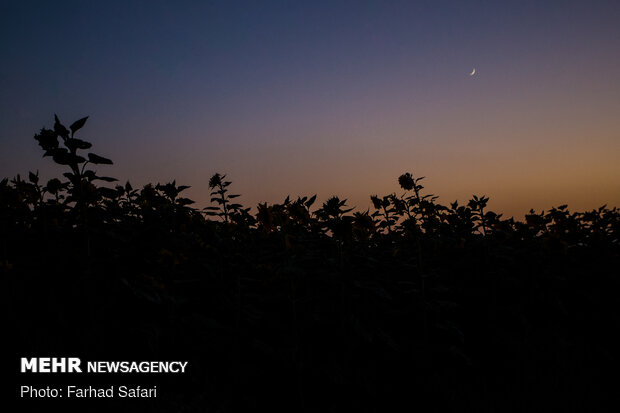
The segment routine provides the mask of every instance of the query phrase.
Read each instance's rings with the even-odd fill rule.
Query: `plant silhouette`
[[[374,211],[356,211],[336,195],[316,207],[317,195],[258,205],[255,215],[240,203],[225,175],[215,173],[203,186],[211,192],[211,205],[200,210],[182,193],[190,187],[172,182],[134,188],[128,181],[123,185],[93,169],[113,162],[90,151],[92,144],[74,136],[87,124],[84,117],[66,128],[56,116],[53,129],[43,129],[34,137],[48,157],[68,171],[43,183],[37,172],[0,181],[1,272],[6,284],[3,299],[7,309],[8,334],[17,354],[77,354],[89,360],[182,358],[190,361],[191,371],[183,377],[161,385],[165,394],[143,411],[395,411],[403,406],[422,411],[604,411],[613,398],[616,386],[605,378],[617,369],[620,325],[617,308],[620,210],[604,206],[587,212],[570,212],[566,205],[527,214],[522,222],[489,210],[487,196],[443,205],[420,184],[424,178],[406,172],[396,179],[403,193],[370,196]],[[45,317],[45,322],[32,328],[32,321]]]

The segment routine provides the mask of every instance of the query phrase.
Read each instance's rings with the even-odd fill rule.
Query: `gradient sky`
[[[42,126],[52,127],[54,112],[67,124],[85,115],[92,116],[80,135],[94,144],[94,152],[112,159],[116,164],[99,171],[137,185],[175,180],[193,187],[187,193],[202,207],[208,204],[207,179],[215,172],[227,173],[243,204],[282,201],[285,197],[318,193],[320,201],[337,194],[362,210],[370,206],[369,194],[400,193],[396,178],[406,170],[427,177],[424,185],[444,203],[467,200],[473,194],[487,194],[492,209],[520,219],[529,208],[544,209],[566,203],[575,211],[620,203],[620,1],[231,1],[43,1],[4,1],[0,5],[0,178],[39,169],[45,179],[59,174],[32,138]],[[474,66],[478,74],[468,76]]]

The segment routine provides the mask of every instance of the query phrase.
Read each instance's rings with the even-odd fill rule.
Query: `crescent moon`
[[[470,76],[473,76],[476,72],[476,68],[473,68],[472,73],[471,71]]]

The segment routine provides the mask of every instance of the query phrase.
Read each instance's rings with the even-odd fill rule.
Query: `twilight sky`
[[[572,210],[590,209],[604,204],[620,206],[620,2],[616,1],[233,1],[1,1],[0,9],[0,178],[39,169],[46,180],[59,174],[31,137],[43,126],[52,127],[55,112],[66,125],[83,116],[92,116],[80,135],[94,144],[93,151],[116,162],[99,171],[136,185],[173,180],[193,187],[187,193],[200,207],[208,205],[207,179],[215,172],[227,173],[242,204],[254,207],[258,201],[279,202],[287,196],[318,194],[320,201],[337,194],[362,210],[370,207],[370,194],[400,193],[396,178],[406,170],[426,177],[425,186],[445,204],[456,199],[464,203],[473,194],[488,194],[492,209],[520,219],[530,208],[547,209],[567,202]]]

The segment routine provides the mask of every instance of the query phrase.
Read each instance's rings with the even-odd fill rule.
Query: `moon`
[[[470,77],[471,76],[475,75],[476,71],[476,68],[473,68],[472,72],[470,73]]]

